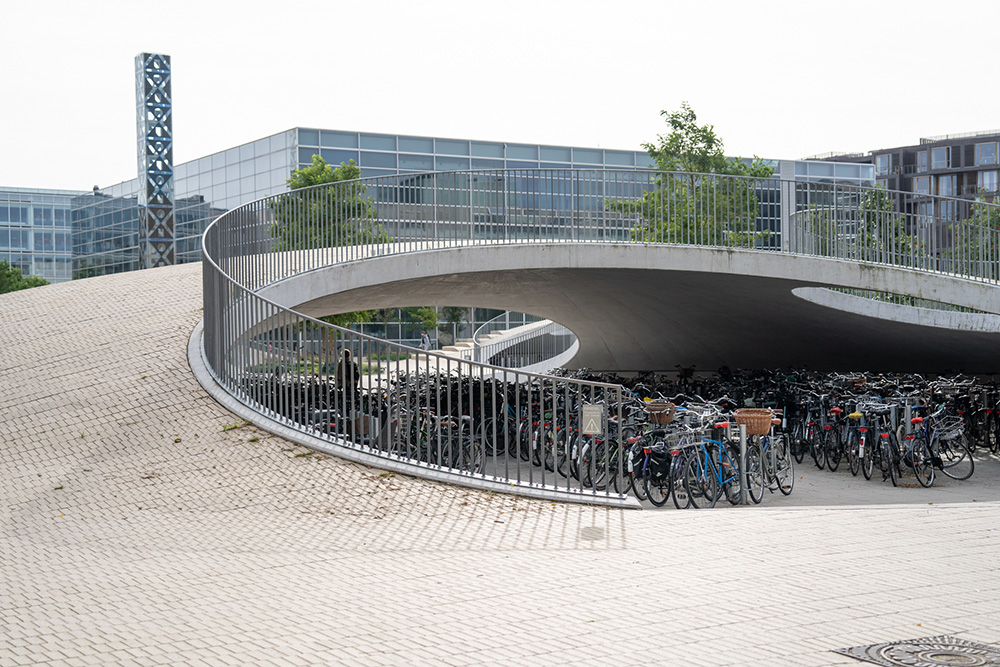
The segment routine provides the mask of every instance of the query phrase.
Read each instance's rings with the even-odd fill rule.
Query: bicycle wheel
[[[911,447],[910,452],[911,462],[914,473],[919,483],[925,487],[929,487],[933,484],[935,475],[935,469],[928,444],[924,436],[913,436],[909,442]]]
[[[630,486],[633,494],[640,502],[648,499],[643,485],[644,469],[647,464],[647,459],[640,448],[637,452],[630,452],[630,463],[627,473],[630,481]]]
[[[961,434],[955,438],[946,440],[940,440],[936,448],[941,460],[941,471],[950,478],[958,480],[968,479],[974,473],[974,462],[965,435]]]
[[[842,443],[842,437],[836,426],[825,432],[824,444],[827,468],[834,473],[839,467],[843,452]]]
[[[808,449],[808,445],[806,441],[802,423],[797,421],[793,434],[792,449],[796,463],[801,464]]]
[[[678,453],[672,457],[669,470],[670,470],[668,478],[673,502],[677,509],[688,509],[691,505],[691,497],[687,486],[684,481],[686,464],[686,455],[683,453]]]
[[[857,476],[861,470],[860,449],[860,434],[858,430],[852,427],[848,432],[847,446],[845,447],[845,451],[848,463],[848,466],[852,476]]]
[[[721,470],[722,486],[722,491],[729,503],[733,505],[738,505],[740,501],[740,480],[739,453],[737,449],[728,445],[723,445],[720,449],[719,457],[717,463],[717,472]]]
[[[809,436],[809,450],[816,466],[822,470],[826,465],[825,442],[823,431],[813,426]]]
[[[794,484],[794,467],[787,435],[783,435],[775,439],[774,444],[776,448],[775,453],[775,478],[779,490],[783,495],[787,495],[791,494]]]
[[[859,447],[861,462],[861,468],[864,478],[869,481],[872,477],[875,463],[876,453],[871,437],[872,433],[868,432],[859,433]]]
[[[696,450],[687,460],[685,465],[684,482],[687,486],[691,503],[694,508],[714,508],[719,492],[716,470],[712,462],[703,452]]]
[[[898,451],[894,451],[893,440],[891,433],[880,434],[883,451],[883,464],[888,472],[883,471],[883,482],[887,474],[891,482],[894,487],[898,486],[899,481],[898,466]]]
[[[750,498],[755,504],[759,504],[762,500],[764,487],[764,479],[762,455],[757,438],[752,441],[747,443],[746,462],[747,491]]]
[[[546,427],[540,431],[537,445],[540,451],[539,455],[546,471],[552,472],[556,472],[556,464],[559,459],[564,458],[564,440],[558,431],[551,427]]]
[[[1000,411],[995,410],[990,413],[986,428],[986,443],[990,452],[995,454],[1000,452]]]
[[[667,471],[661,473],[657,473],[649,470],[645,476],[643,482],[645,491],[648,499],[654,506],[659,507],[665,505],[671,494],[670,489],[669,475]]]
[[[527,421],[523,421],[519,424],[517,437],[518,445],[518,450],[519,456],[522,461],[527,462],[531,460],[532,439],[533,439],[531,424]]]
[[[570,448],[571,455],[576,454],[572,458],[570,466],[576,470],[574,477],[580,481],[583,487],[598,490],[606,489],[611,479],[604,460],[606,456],[606,448],[603,440],[595,442],[592,437],[586,436],[580,438],[574,438]]]

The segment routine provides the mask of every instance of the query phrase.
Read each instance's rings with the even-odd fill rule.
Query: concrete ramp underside
[[[679,364],[710,372],[723,365],[744,368],[805,367],[820,370],[853,370],[927,372],[960,371],[992,374],[1000,365],[1000,331],[966,331],[894,321],[830,308],[795,296],[791,290],[802,287],[846,286],[890,290],[930,299],[948,289],[947,281],[891,270],[881,273],[832,260],[793,258],[758,253],[748,259],[738,253],[687,249],[631,263],[632,269],[618,257],[605,257],[613,266],[600,266],[601,253],[594,250],[558,257],[560,264],[531,256],[536,249],[516,254],[494,248],[490,260],[469,250],[423,253],[423,257],[386,257],[331,267],[292,279],[269,289],[268,297],[310,316],[361,309],[421,305],[456,305],[508,309],[543,316],[568,326],[580,339],[580,350],[569,366],[618,371],[668,370]],[[985,309],[997,310],[990,287],[952,280],[965,303],[984,300],[976,291],[988,296]]]

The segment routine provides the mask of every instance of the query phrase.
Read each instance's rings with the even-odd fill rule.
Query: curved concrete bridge
[[[581,341],[578,354],[569,362],[572,366],[618,371],[670,369],[676,364],[711,370],[723,365],[748,368],[800,366],[823,370],[843,369],[932,372],[959,370],[987,373],[999,368],[1000,317],[892,306],[832,292],[810,295],[801,288],[839,287],[892,293],[1000,314],[1000,287],[951,276],[886,265],[868,265],[839,259],[721,248],[605,243],[537,242],[529,244],[470,246],[368,258],[320,268],[282,281],[261,291],[261,295],[305,315],[316,317],[347,311],[420,304],[474,306],[526,312],[556,321],[571,329]]]
[[[563,422],[573,431],[579,403],[602,402],[605,417],[624,413],[621,387],[541,376],[438,355],[412,355],[414,350],[322,323],[316,317],[355,310],[418,305],[474,306],[515,310],[551,319],[576,333],[579,349],[568,365],[615,371],[662,370],[678,364],[711,371],[720,366],[924,372],[993,372],[1000,335],[998,205],[802,182],[646,171],[518,171],[408,174],[326,185],[260,200],[226,213],[205,232],[203,358],[212,378],[256,421],[285,436],[361,461],[451,482],[547,497],[627,505],[633,500],[607,486],[600,489],[531,465],[508,429],[496,440],[487,436],[497,410],[524,425],[543,423],[561,406]],[[461,420],[468,432],[443,446],[441,436],[414,438],[410,421],[427,411]],[[345,385],[338,361],[346,352],[361,360],[368,379],[356,389]],[[318,330],[322,348],[306,359],[296,341],[307,330]],[[317,436],[310,414],[322,403],[328,430]],[[534,457],[562,455],[555,439]],[[887,302],[829,288],[884,294]],[[948,220],[913,212],[950,211]],[[351,405],[357,390],[366,394],[364,405]],[[437,439],[436,451],[413,445]]]

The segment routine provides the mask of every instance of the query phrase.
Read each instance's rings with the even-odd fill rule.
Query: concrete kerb
[[[371,467],[411,476],[480,490],[528,497],[548,501],[569,502],[625,509],[642,509],[641,504],[633,497],[618,498],[582,492],[562,492],[523,483],[478,478],[471,475],[434,469],[420,463],[400,458],[389,458],[364,451],[349,441],[342,441],[338,444],[293,429],[254,410],[240,401],[217,382],[204,359],[203,333],[204,319],[193,330],[188,343],[188,361],[196,380],[219,404],[238,417],[274,435],[317,451]]]

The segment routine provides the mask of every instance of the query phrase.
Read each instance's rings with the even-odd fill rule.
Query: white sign
[[[582,407],[581,422],[582,426],[581,431],[582,435],[601,436],[604,434],[603,423],[603,404],[584,404]]]

